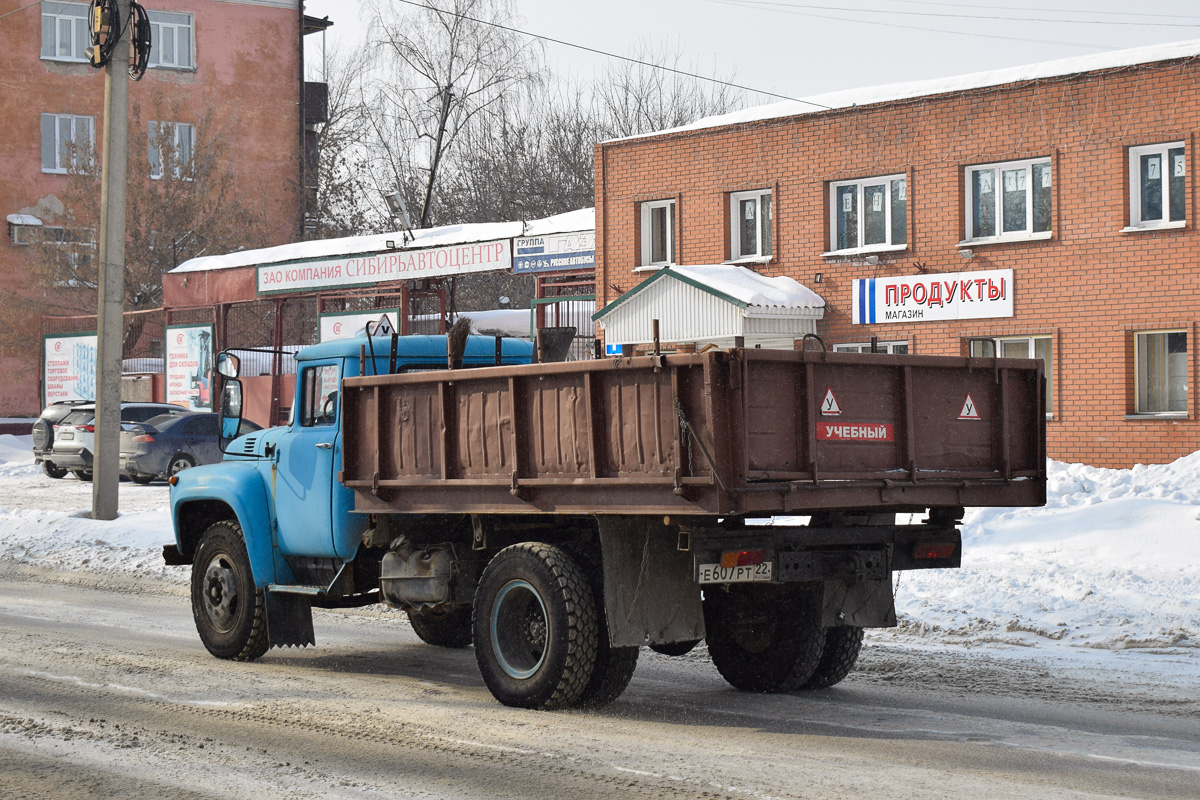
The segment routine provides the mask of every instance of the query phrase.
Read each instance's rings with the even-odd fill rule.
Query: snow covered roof
[[[826,111],[970,90],[1035,80],[1061,77],[1083,73],[1200,56],[1200,40],[1189,40],[1080,56],[1020,66],[940,78],[838,91],[793,101],[783,101],[701,119],[687,125],[614,140],[620,141],[818,113]]]
[[[662,340],[675,342],[706,341],[741,336],[771,335],[778,337],[797,337],[814,331],[813,324],[824,315],[825,300],[790,277],[765,278],[744,266],[723,265],[673,266],[662,269],[594,314],[592,319],[605,330],[607,344],[635,344],[651,341],[653,320],[659,320]]]
[[[9,214],[7,217],[7,222],[12,225],[31,226],[43,226],[43,221],[36,216],[25,214]]]
[[[642,292],[653,283],[665,278],[675,278],[721,300],[743,308],[751,307],[808,309],[825,308],[824,299],[792,278],[783,276],[772,278],[763,276],[745,267],[723,264],[719,265],[671,266],[656,271],[652,276],[604,307],[593,316],[599,321],[629,299]]]
[[[466,224],[411,230],[412,239],[404,244],[404,231],[291,243],[268,248],[245,250],[218,256],[203,256],[186,261],[169,272],[174,273],[196,272],[388,251],[411,250],[507,239],[530,235],[541,235],[594,229],[594,210],[589,208],[532,221]]]

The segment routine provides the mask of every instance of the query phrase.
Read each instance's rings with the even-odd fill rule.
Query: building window
[[[977,357],[992,357],[1037,359],[1042,361],[1046,380],[1046,412],[1048,417],[1053,415],[1054,379],[1051,336],[1023,336],[988,339],[970,339],[970,355]]]
[[[662,266],[675,263],[675,200],[641,203],[641,265],[646,266]]]
[[[910,345],[904,341],[876,342],[877,353],[900,354],[908,354]],[[871,343],[849,343],[837,344],[833,345],[834,352],[859,353],[871,353]]]
[[[1144,228],[1182,226],[1186,219],[1186,162],[1185,147],[1182,142],[1129,148],[1130,187],[1130,226]]]
[[[1188,386],[1187,363],[1187,337],[1184,331],[1138,332],[1135,336],[1136,401],[1135,414],[1145,414],[1182,415],[1187,413]]]
[[[87,23],[88,3],[42,2],[42,29],[41,58],[68,61],[86,61],[85,50],[90,43]]]
[[[41,114],[41,140],[42,172],[61,174],[65,174],[72,170],[85,171],[91,167],[94,148],[94,118],[89,116],[80,116],[67,114]]]
[[[195,135],[195,125],[183,123],[150,121],[148,133],[148,153],[150,168],[150,178],[160,180],[168,169],[175,179],[189,179],[192,174],[192,164]]]
[[[734,193],[730,197],[732,239],[731,244],[731,260],[758,258],[768,258],[773,254],[772,231],[773,212],[772,205],[772,194],[770,190]]]
[[[905,175],[895,175],[860,180],[831,183],[830,191],[831,213],[831,252],[901,248],[907,243],[907,191]]]
[[[153,10],[148,12],[151,26],[152,46],[149,62],[150,67],[189,69],[194,67],[193,49],[194,15]]]
[[[1050,158],[967,167],[965,173],[967,240],[978,242],[982,240],[1015,240],[1048,237],[1051,231],[1052,172]]]

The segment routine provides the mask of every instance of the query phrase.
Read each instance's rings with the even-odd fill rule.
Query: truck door
[[[276,473],[273,477],[278,528],[277,539],[280,550],[286,555],[314,557],[335,557],[333,508],[334,491],[342,488],[335,480],[335,452],[340,449],[340,427],[338,423],[338,389],[340,382],[340,362],[308,364],[302,362],[294,402],[295,407],[291,428],[278,440]]]

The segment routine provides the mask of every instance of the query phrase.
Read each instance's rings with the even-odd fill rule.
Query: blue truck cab
[[[176,543],[163,549],[166,563],[193,565],[192,604],[200,636],[215,656],[251,661],[272,646],[313,644],[311,606],[363,605],[379,601],[369,576],[355,573],[355,558],[363,544],[369,516],[354,513],[354,494],[338,481],[343,440],[339,391],[343,379],[363,375],[447,369],[447,336],[376,336],[334,340],[309,347],[296,354],[296,386],[289,423],[236,438],[225,446],[223,461],[181,472],[171,482],[171,510]],[[466,341],[462,368],[530,363],[534,346],[528,341],[471,335]],[[222,396],[223,425],[240,420],[241,385],[232,377]],[[237,363],[223,353],[219,365]]]

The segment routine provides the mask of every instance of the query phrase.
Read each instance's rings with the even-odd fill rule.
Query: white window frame
[[[148,14],[152,33],[152,46],[148,66],[152,68],[195,70],[195,15],[181,12],[172,12],[149,10]],[[162,59],[168,37],[171,43],[172,57],[169,61]],[[187,30],[187,41],[184,47],[180,47],[180,30]]]
[[[730,252],[730,262],[747,261],[767,262],[773,258],[775,248],[773,222],[775,206],[772,189],[760,189],[756,190],[731,193],[729,199],[731,229]],[[756,252],[742,252],[740,248],[740,209],[743,201],[756,201]],[[767,215],[762,213],[763,198],[769,198],[770,211]],[[763,253],[764,231],[772,244],[767,252]]]
[[[45,60],[77,62],[87,62],[85,50],[90,44],[90,36],[87,17],[89,7],[87,3],[68,2],[43,2],[41,6],[42,36],[40,57]],[[61,53],[64,27],[68,33],[66,44],[69,52],[65,54]]]
[[[41,144],[42,172],[48,174],[68,174],[73,166],[82,170],[90,167],[95,149],[95,117],[82,115],[42,113],[41,118]],[[65,151],[70,143],[78,143],[81,133],[86,133],[87,152],[75,153],[75,163],[70,163],[70,155]],[[53,156],[53,163],[47,167],[46,123],[51,120],[51,144]],[[70,136],[63,138],[63,123],[67,123],[70,128]]]
[[[1050,334],[1036,334],[1038,335],[985,337],[971,339],[969,345],[969,356],[993,357],[999,355],[1004,344],[1024,343],[1026,347],[1026,354],[1022,356],[999,356],[1035,359],[1041,358],[1037,355],[1037,341],[1045,341],[1048,345],[1047,358],[1043,360],[1046,378],[1046,419],[1053,418],[1056,380],[1054,369],[1054,336]],[[990,342],[992,354],[975,352],[977,349]]]
[[[1053,159],[1049,156],[1029,159],[973,165],[964,168],[964,190],[965,206],[964,211],[965,239],[957,245],[961,247],[997,242],[1046,240],[1053,237],[1054,181],[1054,170]],[[1018,231],[1003,231],[1004,205],[1002,184],[1004,172],[1023,168],[1027,171],[1026,184],[1026,214],[1025,229]],[[991,170],[996,200],[994,208],[994,235],[978,236],[974,230],[974,173]],[[1034,166],[1047,166],[1050,172],[1051,185],[1045,188],[1051,192],[1051,211],[1050,228],[1045,231],[1034,231],[1035,212],[1034,203]]]
[[[163,129],[169,126],[172,133],[172,145],[175,156],[175,162],[172,166],[172,178],[179,180],[191,180],[195,149],[195,124],[165,121],[150,121],[148,127],[148,143],[149,177],[153,180],[159,180],[164,177],[165,169],[161,147],[155,148],[156,138],[161,137]],[[178,155],[185,151],[188,155],[186,163]],[[187,139],[186,151],[183,142],[184,135]]]
[[[909,353],[909,343],[906,339],[896,341],[880,341],[876,343],[878,353],[896,354],[898,353],[905,354]],[[855,342],[837,344],[833,345],[834,352],[855,353],[871,353],[871,342]]]
[[[1180,228],[1187,224],[1187,197],[1188,193],[1187,172],[1187,148],[1184,140],[1166,143],[1132,147],[1128,151],[1129,170],[1128,174],[1130,203],[1129,216],[1129,225],[1122,232],[1159,229]],[[1163,218],[1159,220],[1142,220],[1141,215],[1142,198],[1141,185],[1141,160],[1143,156],[1157,154],[1161,156],[1160,164],[1173,171],[1174,167],[1168,164],[1168,152],[1173,149],[1183,149],[1183,178],[1184,220],[1170,221],[1170,181],[1166,175],[1162,176],[1162,194],[1160,199]]]
[[[1191,400],[1190,396],[1191,380],[1188,361],[1190,355],[1187,350],[1190,345],[1190,337],[1186,329],[1175,328],[1134,331],[1134,415],[1140,417],[1188,418]],[[1164,335],[1177,334],[1184,336],[1185,346],[1184,356],[1182,360],[1184,372],[1184,401],[1182,410],[1155,410],[1142,408],[1142,392],[1144,381],[1142,374],[1143,363],[1142,344],[1142,336]],[[1165,378],[1169,384],[1170,376],[1169,371]]]
[[[902,173],[853,180],[830,182],[830,227],[829,250],[825,255],[905,250],[908,246],[907,239],[907,175]],[[866,186],[873,186],[882,183],[886,186],[884,201],[886,208],[886,242],[878,244],[863,244],[865,231],[864,192]],[[838,248],[838,219],[841,212],[837,201],[839,190],[846,187],[856,187],[855,200],[858,209],[857,220],[856,241],[860,243],[854,247]],[[893,181],[902,181],[901,188],[906,210],[905,241],[900,243],[894,242],[892,224],[893,220],[892,185]]]
[[[672,199],[641,203],[640,211],[641,251],[641,267],[658,269],[676,263],[676,201]],[[666,209],[665,249],[667,256],[666,260],[653,260],[654,211]]]

